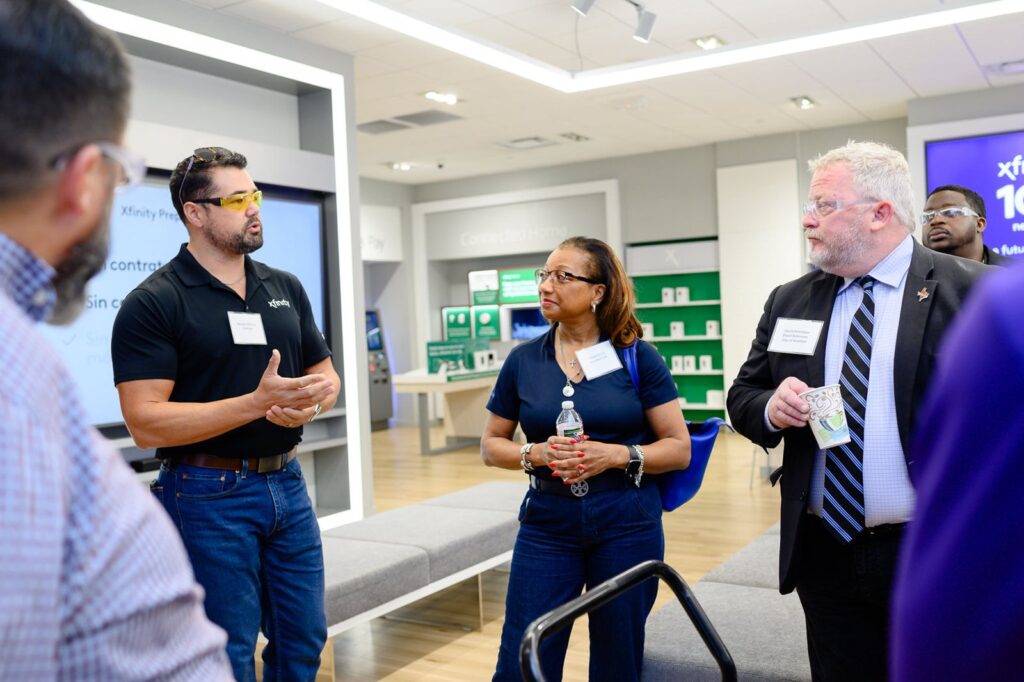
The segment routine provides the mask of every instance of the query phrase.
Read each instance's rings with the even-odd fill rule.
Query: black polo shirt
[[[176,402],[211,402],[250,393],[257,387],[274,348],[281,352],[280,376],[301,377],[306,369],[332,354],[314,321],[310,303],[299,280],[293,275],[245,257],[246,300],[205,271],[183,244],[177,256],[142,282],[123,300],[114,324],[112,336],[112,355],[115,384],[131,380],[162,379],[175,381],[170,400]],[[225,457],[262,457],[287,452],[301,440],[301,429],[279,427],[261,418],[219,436],[193,444],[157,449],[160,458],[200,452]],[[268,345],[235,345],[230,329],[227,311],[260,313]]]

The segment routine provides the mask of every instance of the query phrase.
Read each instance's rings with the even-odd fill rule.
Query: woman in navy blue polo
[[[688,467],[690,455],[689,438],[672,378],[657,350],[638,339],[643,333],[634,312],[634,291],[618,257],[606,243],[578,236],[560,244],[537,274],[542,313],[552,326],[546,334],[515,348],[504,363],[488,405],[489,416],[480,447],[486,465],[527,471],[531,484],[520,509],[520,528],[513,555],[501,645],[494,680],[521,680],[518,655],[522,633],[535,618],[644,560],[664,558],[660,494],[655,480],[658,473]],[[648,581],[590,614],[590,680],[639,681],[643,650],[645,621],[656,597],[657,581]],[[635,343],[640,382],[639,395],[624,367],[588,379],[576,354],[605,341],[618,350]],[[545,640],[540,650],[543,672],[548,680],[560,680],[570,633],[569,628]],[[571,399],[583,422],[586,438],[580,442],[555,435],[562,401]],[[522,447],[510,439],[520,424],[528,442]]]

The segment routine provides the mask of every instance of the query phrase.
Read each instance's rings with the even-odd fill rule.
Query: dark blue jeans
[[[661,498],[656,484],[636,489],[607,490],[576,499],[529,490],[520,508],[520,528],[512,559],[501,644],[494,681],[521,681],[519,651],[521,639],[528,625],[538,617],[580,595],[585,585],[589,589],[647,559],[664,559],[664,538],[661,521]],[[589,615],[590,655],[589,680],[623,682],[639,680],[643,653],[645,623],[657,594],[658,582],[654,578],[628,591]],[[570,634],[569,628],[544,640],[540,652],[543,672],[547,680],[561,680],[563,664]]]
[[[263,652],[264,681],[314,681],[326,639],[323,556],[319,529],[297,458],[280,471],[260,475],[244,467],[239,473],[180,464],[169,470],[162,468],[153,490],[180,530],[198,582],[205,588],[205,609],[209,618],[228,632],[227,651],[238,682],[255,681],[254,650],[260,628],[269,641]]]

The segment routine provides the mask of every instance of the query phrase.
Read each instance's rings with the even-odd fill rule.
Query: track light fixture
[[[586,16],[597,0],[574,0],[571,5],[572,9],[582,16]]]
[[[654,26],[657,17],[655,13],[646,10],[644,6],[634,0],[624,0],[636,8],[638,17],[636,30],[633,36],[636,41],[643,43],[647,43],[650,41]]]

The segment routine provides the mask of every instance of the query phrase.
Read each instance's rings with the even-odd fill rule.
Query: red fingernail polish
[[[562,483],[565,485],[569,485],[569,481],[564,479],[563,478]]]
[[[554,469],[555,467],[555,463],[553,462],[548,462],[548,464],[549,468]]]
[[[583,464],[579,464],[577,467],[578,470],[582,472],[585,471],[585,467]]]

